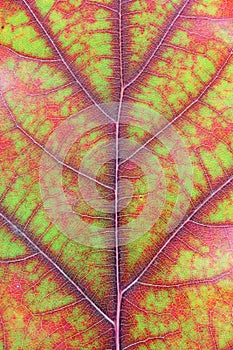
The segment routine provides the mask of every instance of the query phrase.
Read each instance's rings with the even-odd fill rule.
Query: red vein
[[[160,340],[164,341],[167,337],[179,334],[182,332],[178,331],[175,331],[177,332],[170,332],[162,336],[159,336],[149,337],[143,340],[140,340],[129,345],[123,348],[123,350],[125,350],[137,345],[144,344],[150,341],[159,340]]]
[[[212,18],[212,17],[196,16],[192,16],[182,15],[179,17],[186,19],[202,20],[213,21],[220,21],[218,22],[225,21],[232,21],[233,19],[233,17]]]
[[[104,8],[113,12],[116,12],[117,14],[117,10],[112,8],[109,6],[102,4],[98,2],[91,1],[87,1],[84,3],[91,5],[93,5],[99,7]]]
[[[59,312],[77,305],[80,304],[80,301],[76,301],[71,303],[70,303],[64,306],[59,307],[54,309],[42,312],[36,313],[32,313],[33,316],[39,316],[51,314],[56,314],[54,313]]]
[[[92,301],[87,294],[83,291],[81,287],[70,278],[54,260],[47,255],[44,251],[39,248],[36,243],[29,238],[26,233],[21,230],[4,215],[0,212],[0,217],[13,229],[19,233],[27,242],[45,258],[55,269],[59,271],[62,276],[72,284],[75,288],[85,299],[87,301],[94,307],[96,311],[104,317],[107,321],[113,325],[115,325],[114,324],[113,320],[109,318],[99,306]]]
[[[9,48],[1,44],[0,45],[0,49],[1,47],[17,56],[23,59],[29,60],[32,61],[38,61],[44,63],[49,63],[60,62],[60,59],[47,59],[32,57],[18,53],[17,51],[11,48]]]
[[[233,177],[232,175],[228,180],[221,185],[218,189],[213,192],[203,201],[196,207],[196,209],[191,212],[191,213],[181,224],[173,233],[160,249],[154,256],[138,276],[126,287],[125,288],[122,293],[123,294],[138,282],[144,275],[148,270],[154,263],[155,261],[161,254],[164,250],[176,236],[180,231],[193,217],[202,207],[206,204],[218,193],[222,190],[232,181]]]
[[[167,37],[172,28],[190,1],[191,0],[186,0],[176,15],[173,19],[171,23],[167,28],[164,34],[156,47],[149,58],[147,60],[143,66],[140,70],[135,76],[135,77],[130,80],[125,86],[125,88],[129,87],[131,85],[139,78],[146,68],[150,63],[153,58],[160,48],[163,43]]]
[[[5,264],[16,263],[25,261],[31,259],[33,257],[37,256],[38,254],[39,253],[35,253],[33,254],[32,254],[28,256],[16,259],[2,260],[0,260],[0,264]]]
[[[216,276],[209,278],[196,280],[189,282],[185,282],[174,284],[167,285],[159,284],[146,283],[142,282],[138,282],[138,284],[149,287],[160,288],[168,289],[173,288],[178,288],[197,285],[202,284],[214,283],[226,277],[231,276],[231,270]]]
[[[195,225],[204,227],[209,228],[214,228],[218,229],[225,228],[231,228],[232,226],[232,224],[223,225],[221,224],[222,225],[214,224],[207,224],[199,222],[195,220],[191,220],[189,221],[195,224]]]
[[[63,64],[72,76],[76,82],[82,89],[94,105],[109,119],[114,122],[116,121],[108,115],[99,105],[95,100],[77,77],[68,63],[61,53],[58,47],[43,24],[35,13],[32,9],[28,2],[26,0],[22,0],[22,1],[38,25],[42,30],[45,34],[51,44],[60,58]]]

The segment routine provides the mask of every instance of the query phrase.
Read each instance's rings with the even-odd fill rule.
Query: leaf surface
[[[232,277],[233,252],[232,205],[232,103],[233,83],[232,38],[233,10],[232,1],[122,1],[100,0],[94,1],[0,0],[0,106],[1,122],[0,155],[1,159],[0,270],[1,276],[0,349],[137,349],[220,349],[229,350],[233,347],[232,306],[233,294]],[[57,184],[58,175],[67,204],[64,209]],[[43,195],[43,179],[49,182]],[[73,218],[78,218],[79,225],[73,223]]]

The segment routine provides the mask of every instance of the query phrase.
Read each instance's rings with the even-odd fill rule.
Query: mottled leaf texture
[[[1,287],[0,320],[0,349],[5,350],[80,350],[228,350],[233,349],[233,191],[232,182],[233,156],[232,152],[233,110],[233,0],[0,0],[0,154],[1,164],[0,265]],[[64,197],[59,196],[59,182]]]

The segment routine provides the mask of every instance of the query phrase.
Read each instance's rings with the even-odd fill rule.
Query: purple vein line
[[[28,10],[35,20],[38,25],[42,30],[60,58],[62,62],[66,68],[72,76],[76,82],[81,88],[96,107],[109,119],[115,123],[115,120],[108,115],[98,104],[88,91],[78,79],[76,75],[73,71],[69,64],[66,61],[66,60],[61,53],[58,47],[52,38],[49,33],[41,22],[37,15],[34,12],[31,7],[26,0],[22,0],[22,1]]]
[[[126,292],[139,281],[153,264],[155,261],[161,254],[168,245],[176,236],[180,231],[193,217],[197,212],[215,196],[229,184],[233,178],[233,176],[231,176],[227,181],[223,183],[220,187],[213,192],[203,201],[196,207],[196,209],[191,212],[191,213],[181,224],[173,233],[165,243],[149,262],[139,275],[122,291],[122,295]]]
[[[115,268],[116,274],[116,280],[117,302],[116,306],[115,329],[115,346],[116,350],[120,350],[120,318],[122,297],[122,293],[120,283],[120,270],[119,243],[118,220],[118,204],[119,190],[118,186],[119,186],[118,182],[119,174],[119,128],[124,92],[123,66],[123,56],[122,39],[123,41],[122,32],[122,0],[119,0],[118,17],[119,35],[118,33],[119,47],[119,53],[120,75],[120,85],[121,83],[120,99],[118,108],[118,112],[116,124],[116,134],[115,138],[116,142],[115,149],[115,206],[114,210],[115,226],[115,250],[116,270]]]
[[[233,52],[233,51],[230,51],[230,52],[226,59],[219,69],[214,75],[207,85],[206,85],[197,97],[187,106],[170,122],[149,139],[141,146],[125,159],[120,163],[120,165],[124,163],[130,159],[135,155],[141,150],[143,149],[151,142],[157,137],[161,134],[172,125],[179,119],[189,110],[197,103],[198,103],[208,90],[215,82],[219,77],[225,68],[228,64],[232,56]]]
[[[107,321],[113,325],[114,325],[114,323],[112,319],[111,319],[98,307],[79,286],[64,272],[60,266],[56,263],[42,250],[28,237],[26,233],[21,230],[14,224],[4,215],[0,212],[0,216],[3,220],[5,222],[12,228],[20,234],[33,248],[37,251],[53,266],[60,272],[62,276],[72,284],[75,288],[84,298],[87,301],[94,307],[96,311],[104,317]]]
[[[127,88],[132,84],[139,78],[146,68],[148,66],[155,55],[160,48],[167,36],[176,22],[179,18],[182,13],[190,1],[191,0],[186,0],[170,24],[167,28],[164,34],[160,40],[158,44],[152,53],[143,66],[140,70],[135,76],[135,77],[130,80],[125,86],[125,88]]]
[[[75,173],[88,179],[89,180],[94,182],[99,185],[108,189],[113,190],[113,188],[111,187],[84,173],[79,171],[60,160],[54,155],[50,152],[38,142],[28,133],[18,124],[14,116],[5,99],[2,93],[0,91],[0,96],[2,100],[3,104],[8,112],[12,120],[16,127],[27,138],[34,144],[38,146],[44,152],[53,159],[59,164],[70,170]]]
[[[231,269],[229,269],[229,270],[217,276],[212,277],[204,279],[195,280],[193,281],[167,285],[163,284],[153,284],[151,283],[137,282],[141,285],[151,287],[168,289],[173,288],[180,288],[188,286],[193,286],[203,284],[208,284],[216,282],[224,278],[232,275],[231,271],[233,270]]]

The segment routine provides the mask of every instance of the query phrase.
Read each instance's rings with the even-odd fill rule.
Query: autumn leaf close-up
[[[0,0],[0,234],[0,350],[233,350],[233,345],[233,61],[233,0]]]

